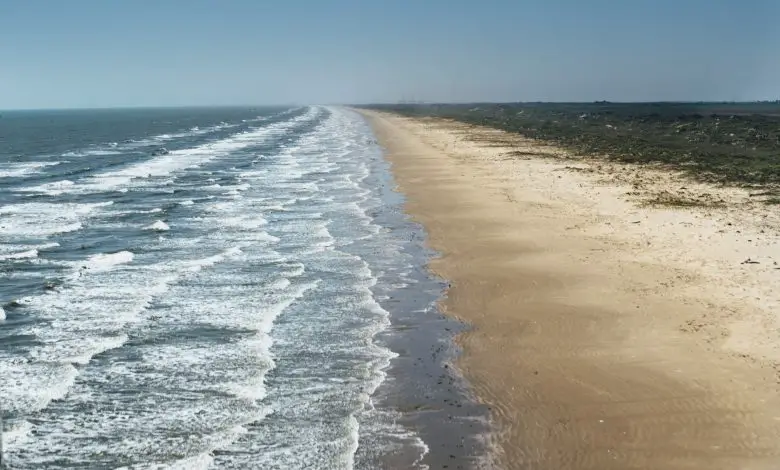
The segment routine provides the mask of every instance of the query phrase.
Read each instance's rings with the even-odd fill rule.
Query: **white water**
[[[18,178],[38,173],[46,167],[58,165],[61,162],[24,162],[14,163],[9,162],[5,163],[0,163],[0,178]]]
[[[13,378],[1,386],[0,405],[13,410],[15,430],[36,423],[8,446],[10,458],[21,467],[62,468],[65,464],[100,459],[118,467],[132,461],[130,468],[354,468],[360,435],[376,435],[377,446],[389,439],[420,446],[419,438],[371,406],[371,396],[385,378],[384,370],[395,354],[375,342],[375,335],[389,326],[388,314],[372,295],[379,276],[370,259],[348,249],[362,243],[367,252],[400,260],[399,244],[368,215],[368,208],[382,203],[361,182],[370,173],[367,161],[379,157],[363,119],[347,111],[312,108],[302,116],[205,145],[130,164],[118,170],[101,171],[44,193],[49,196],[101,198],[125,189],[132,202],[30,203],[8,206],[13,236],[44,238],[70,233],[65,251],[78,259],[63,263],[71,272],[46,292],[19,297],[20,310],[37,321],[19,327],[17,334],[36,338],[20,357],[0,351],[0,376]],[[81,256],[74,249],[83,240],[123,246]],[[329,117],[307,134],[293,132],[324,115]]]
[[[170,229],[169,225],[164,222],[160,220],[158,220],[151,225],[145,228],[149,230],[160,231],[166,231],[170,230]]]

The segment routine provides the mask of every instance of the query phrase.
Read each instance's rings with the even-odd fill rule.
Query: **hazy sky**
[[[780,99],[780,0],[341,0],[49,0],[0,0],[0,109],[20,108],[361,102],[396,101],[402,99],[437,101],[480,101],[703,100]]]

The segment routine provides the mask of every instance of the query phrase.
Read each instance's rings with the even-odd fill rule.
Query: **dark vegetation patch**
[[[662,191],[646,197],[642,204],[648,206],[688,207],[724,207],[724,201],[715,199],[711,195],[705,194],[696,196],[680,193],[676,194],[669,191]]]
[[[589,103],[423,104],[373,105],[366,108],[395,112],[406,116],[447,118],[466,123],[496,128],[553,144],[579,154],[638,164],[661,163],[680,170],[700,181],[761,187],[780,186],[780,102],[734,103],[622,103],[597,102]],[[780,198],[772,196],[766,202],[779,203]]]

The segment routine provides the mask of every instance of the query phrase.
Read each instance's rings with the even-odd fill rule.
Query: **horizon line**
[[[762,104],[780,103],[780,99],[765,99],[761,100],[641,100],[633,101],[611,100],[590,100],[574,101],[538,100],[476,101],[386,101],[351,103],[333,103],[311,104],[294,103],[278,104],[203,104],[181,105],[136,105],[67,107],[0,108],[0,114],[4,112],[49,111],[93,111],[126,110],[182,109],[233,108],[265,108],[282,107],[325,106],[341,106],[402,105],[457,105],[480,104]]]

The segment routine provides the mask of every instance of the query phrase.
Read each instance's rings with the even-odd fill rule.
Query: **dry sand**
[[[458,338],[464,350],[458,364],[480,399],[492,408],[496,467],[526,469],[780,469],[780,320],[776,314],[780,292],[780,211],[756,202],[747,191],[695,184],[663,168],[635,167],[573,156],[554,148],[515,135],[443,120],[412,119],[364,110],[390,159],[399,189],[408,197],[407,211],[427,229],[430,245],[443,255],[431,263],[431,270],[453,283],[442,306],[445,312],[473,324],[473,329]]]

